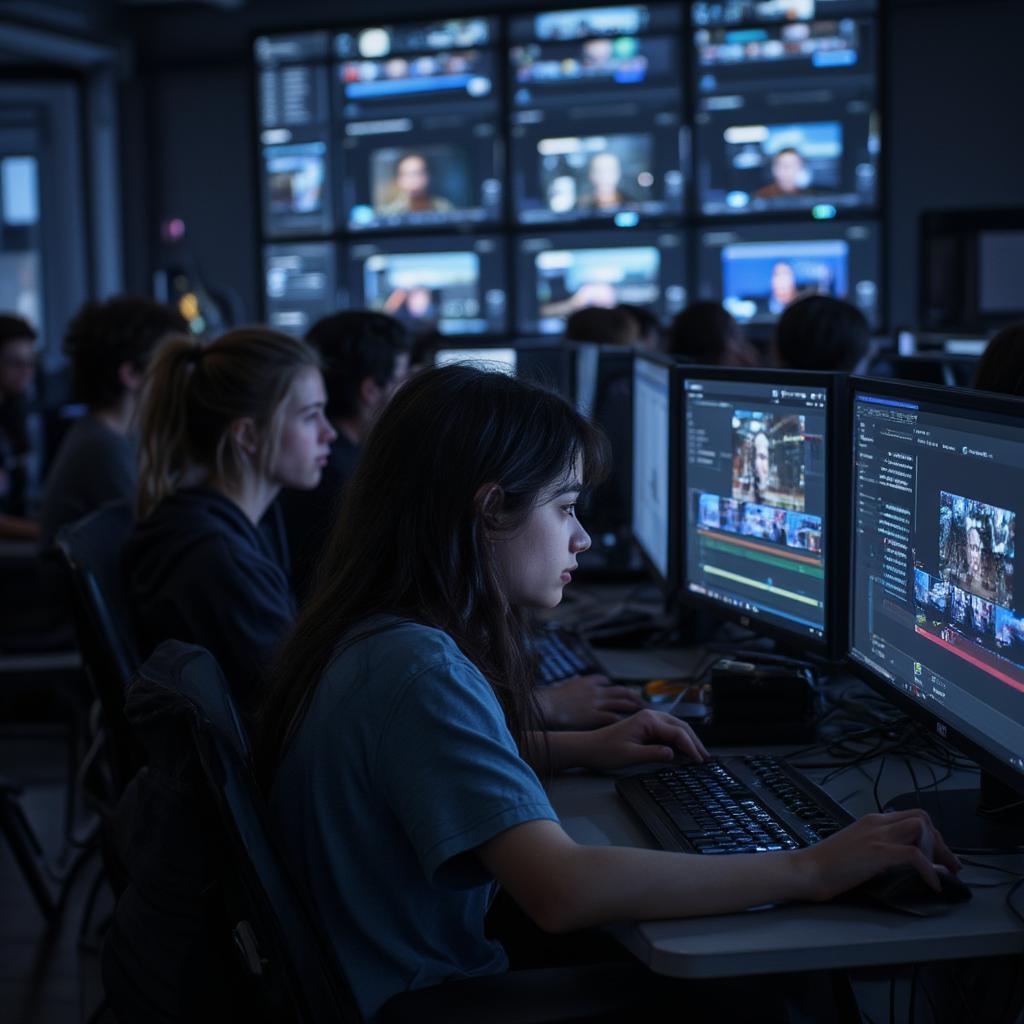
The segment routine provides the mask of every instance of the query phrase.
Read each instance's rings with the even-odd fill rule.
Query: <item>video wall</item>
[[[567,315],[584,306],[636,303],[666,320],[696,297],[720,300],[743,323],[770,324],[793,295],[811,290],[847,298],[880,325],[878,229],[880,147],[877,0],[725,0],[715,3],[617,5],[260,36],[254,42],[266,318],[282,329],[302,334],[314,319],[337,308],[367,306],[397,315],[415,328],[452,336],[560,334]]]

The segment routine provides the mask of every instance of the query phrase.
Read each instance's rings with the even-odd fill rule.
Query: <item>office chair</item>
[[[140,668],[128,698],[127,715],[149,752],[149,766],[140,778],[142,818],[161,833],[141,840],[173,864],[172,891],[142,857],[133,860],[135,879],[121,897],[104,951],[104,978],[111,1005],[121,1020],[196,1021],[195,1008],[214,1009],[221,997],[209,987],[231,978],[229,1003],[236,1012],[242,999],[248,1008],[246,1019],[307,1024],[359,1024],[362,1020],[351,991],[324,937],[293,885],[267,828],[265,806],[252,773],[248,740],[219,666],[204,648],[166,640]],[[636,967],[616,964],[525,971],[450,983],[397,996],[377,1016],[385,1024],[443,1020],[451,1024],[476,1024],[481,1020],[518,1024],[591,1020],[635,1007],[625,977],[635,982]],[[197,980],[203,996],[172,993],[187,1006],[166,1014],[166,979],[188,976],[171,963],[154,958],[152,943],[169,921],[181,937],[183,913],[196,911],[192,944],[209,917],[210,906],[202,907],[203,894],[217,893],[219,916],[210,946],[217,957],[229,946],[238,954],[230,966],[218,961],[219,978]],[[162,842],[180,843],[189,826],[203,851],[165,850]],[[132,1006],[146,986],[155,963],[154,990]],[[162,921],[152,916],[161,906],[169,910]],[[169,799],[172,807],[156,811],[156,802]],[[196,871],[189,886],[184,884],[189,870]],[[187,955],[185,941],[176,952]]]

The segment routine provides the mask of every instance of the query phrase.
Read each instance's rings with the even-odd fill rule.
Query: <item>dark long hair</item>
[[[605,437],[560,397],[542,388],[500,374],[458,365],[425,371],[402,388],[371,431],[322,563],[318,585],[283,649],[257,715],[256,760],[262,783],[267,786],[303,719],[338,641],[354,626],[374,614],[391,613],[447,632],[489,681],[503,707],[509,727],[522,751],[534,722],[531,661],[524,646],[524,619],[505,597],[488,538],[492,531],[515,531],[524,525],[532,509],[575,479],[579,464],[588,487],[603,477],[609,453]],[[482,507],[478,496],[488,484],[498,485],[497,500]]]

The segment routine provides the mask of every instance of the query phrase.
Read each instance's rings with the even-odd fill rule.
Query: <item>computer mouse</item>
[[[945,913],[950,905],[965,902],[973,897],[969,886],[953,874],[940,870],[938,874],[942,892],[932,890],[917,871],[910,867],[901,867],[884,872],[851,891],[854,900],[917,916],[935,916]]]

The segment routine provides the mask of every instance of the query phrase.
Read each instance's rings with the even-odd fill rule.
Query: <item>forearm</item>
[[[617,921],[662,919],[734,912],[764,903],[815,898],[815,875],[805,859],[791,852],[768,853],[728,856],[692,855],[619,847],[578,846],[560,863],[550,891],[555,894],[542,925],[555,932],[567,931]]]
[[[524,757],[540,776],[553,775],[571,768],[592,767],[590,752],[593,746],[593,734],[580,731],[538,731],[528,734],[528,744]]]

